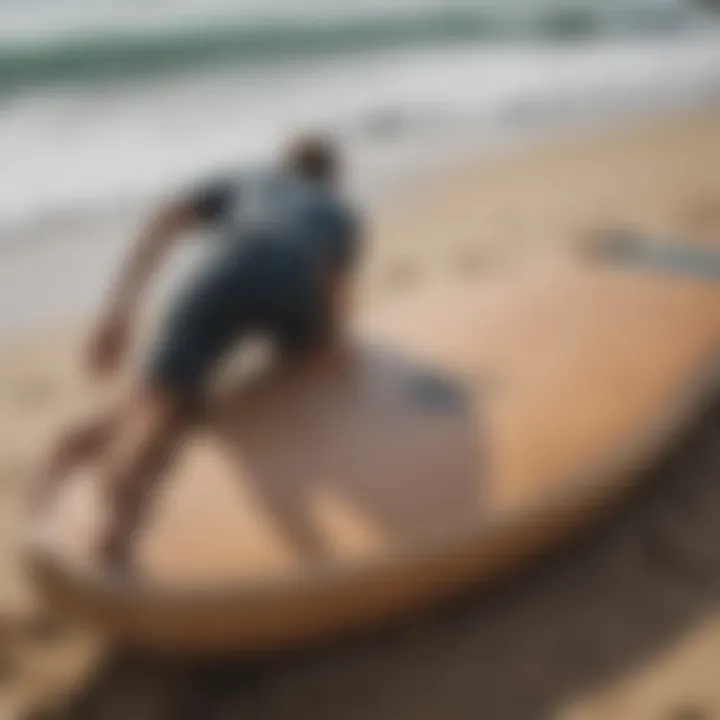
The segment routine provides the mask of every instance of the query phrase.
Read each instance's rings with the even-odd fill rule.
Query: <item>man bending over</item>
[[[231,177],[206,184],[164,208],[142,233],[104,313],[90,347],[90,363],[95,372],[110,373],[122,366],[147,284],[170,249],[185,232],[203,225],[212,226],[218,245],[210,260],[183,286],[159,332],[144,369],[129,396],[113,411],[73,430],[60,441],[40,481],[40,502],[44,501],[75,467],[92,459],[95,477],[107,499],[109,521],[97,552],[112,565],[123,565],[129,540],[154,477],[153,464],[159,449],[188,427],[191,410],[201,398],[210,373],[233,346],[252,332],[269,333],[288,360],[333,350],[341,345],[348,304],[349,288],[359,249],[360,235],[354,212],[339,193],[340,161],[336,148],[324,138],[307,138],[292,144],[277,165],[236,179]]]

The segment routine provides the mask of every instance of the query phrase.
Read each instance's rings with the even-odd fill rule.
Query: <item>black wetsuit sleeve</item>
[[[228,214],[238,192],[237,183],[227,177],[221,177],[207,181],[187,191],[187,202],[192,207],[193,211],[201,220],[211,223],[223,220]]]

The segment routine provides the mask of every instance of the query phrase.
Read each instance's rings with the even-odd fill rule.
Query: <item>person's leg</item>
[[[38,475],[32,501],[36,510],[42,509],[55,493],[65,477],[75,468],[98,457],[107,445],[120,418],[122,408],[118,403],[110,407],[102,409],[76,423],[73,427],[63,433],[53,446]]]
[[[142,512],[148,506],[148,498],[167,469],[173,454],[189,425],[188,409],[180,395],[144,384],[134,393],[103,452],[97,470],[97,480],[103,489],[107,505],[107,524],[98,543],[97,552],[104,561],[116,567],[126,565],[129,539],[140,520]]]
[[[240,256],[228,252],[214,258],[185,289],[173,305],[139,383],[113,431],[113,436],[100,457],[97,469],[97,481],[106,491],[109,520],[98,551],[107,562],[120,567],[126,562],[129,539],[140,519],[148,498],[197,411],[209,375],[231,344],[239,340],[250,327],[252,299],[246,292],[248,270]]]

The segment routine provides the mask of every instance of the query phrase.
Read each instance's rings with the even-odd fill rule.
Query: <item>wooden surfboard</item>
[[[629,488],[640,467],[654,458],[693,416],[716,385],[720,344],[720,283],[707,279],[606,266],[567,265],[431,289],[393,301],[382,315],[359,322],[356,345],[348,361],[325,367],[273,370],[217,399],[208,422],[183,446],[133,547],[137,578],[122,580],[96,567],[88,556],[88,532],[96,513],[90,482],[69,486],[28,547],[28,564],[47,599],[122,640],[169,650],[247,652],[304,641],[363,626],[427,604],[512,567],[580,528]]]

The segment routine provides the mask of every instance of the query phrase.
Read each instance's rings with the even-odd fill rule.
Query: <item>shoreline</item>
[[[706,102],[695,107],[671,107],[659,114],[651,109],[638,107],[620,114],[592,115],[584,118],[539,120],[532,118],[509,119],[505,127],[491,126],[485,134],[471,120],[461,124],[450,142],[431,137],[424,154],[417,152],[423,136],[402,136],[388,144],[381,139],[371,150],[377,158],[387,151],[394,160],[352,179],[351,188],[367,212],[384,220],[411,210],[414,204],[425,205],[444,193],[449,185],[466,182],[485,182],[480,178],[464,180],[478,168],[480,176],[498,166],[513,167],[528,157],[565,153],[565,148],[612,142],[612,137],[706,117],[710,118],[718,113],[718,104]],[[93,214],[70,214],[58,223],[40,220],[8,240],[9,246],[0,250],[0,350],[57,326],[71,325],[90,314],[100,301],[106,284],[112,281],[117,262],[122,258],[143,220],[155,205],[149,200],[146,204],[132,204]],[[171,269],[163,275],[160,288],[153,294],[154,302],[161,298],[202,252],[202,243],[195,243],[195,247],[171,259]]]

